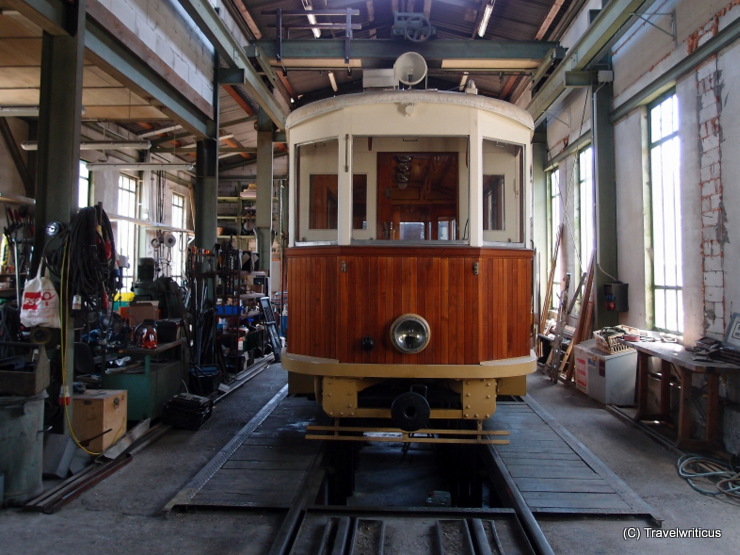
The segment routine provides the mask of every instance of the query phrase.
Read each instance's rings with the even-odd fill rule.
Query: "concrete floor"
[[[135,455],[132,462],[54,514],[25,513],[12,507],[0,511],[0,552],[32,554],[52,552],[81,554],[105,552],[110,553],[197,554],[266,553],[281,515],[273,512],[209,511],[163,514],[161,509],[284,384],[287,375],[277,364],[219,403],[212,418],[197,432],[174,430]],[[646,538],[650,523],[635,519],[549,518],[541,523],[556,553],[585,553],[620,554],[624,552],[686,554],[709,552],[720,554],[738,553],[740,504],[695,493],[676,473],[674,464],[679,453],[666,448],[630,424],[618,418],[574,388],[550,383],[541,373],[529,376],[530,394],[571,433],[606,464],[665,519],[662,530],[720,530],[720,539]],[[624,540],[624,529],[633,526],[642,534],[639,540]]]

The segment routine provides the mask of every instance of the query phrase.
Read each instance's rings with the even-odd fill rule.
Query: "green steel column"
[[[256,178],[257,192],[256,221],[256,230],[259,261],[259,270],[264,271],[269,275],[271,258],[272,232],[273,158],[273,123],[264,111],[260,109],[258,116],[257,153],[257,174]]]
[[[218,186],[218,141],[214,138],[207,138],[196,141],[196,182],[194,194],[195,200],[194,212],[195,238],[195,246],[206,249],[213,249],[217,239],[217,208]]]
[[[206,249],[213,249],[217,239],[218,181],[218,167],[220,92],[220,86],[218,79],[219,56],[216,52],[213,57],[213,90],[212,99],[214,119],[206,122],[207,136],[196,141],[196,181],[194,194],[195,202],[194,210],[195,246]]]
[[[617,226],[617,211],[614,138],[614,129],[610,119],[613,100],[613,85],[607,82],[596,85],[592,97],[593,113],[593,142],[596,231],[595,235],[596,245],[596,263],[593,286],[596,292],[594,311],[596,329],[619,324],[618,313],[605,310],[604,293],[604,284],[615,282],[618,278]]]
[[[35,275],[46,241],[45,229],[49,222],[58,221],[68,225],[75,209],[79,181],[80,139],[80,125],[82,106],[82,87],[86,1],[80,0],[75,4],[67,4],[67,34],[52,35],[44,32],[42,39],[40,94],[40,108],[38,124],[38,147],[35,193],[35,224],[34,247],[31,271]],[[74,375],[74,338],[72,332],[62,336],[62,343],[64,381],[68,386],[70,394]],[[72,330],[73,325],[71,316],[60,323],[65,330]],[[68,422],[65,418],[61,424],[65,433],[69,434]]]
[[[213,250],[217,240],[218,160],[218,140],[214,138],[207,138],[196,141],[196,182],[194,194],[195,202],[194,210],[195,246],[204,249]],[[207,278],[206,285],[205,298],[214,303],[216,298],[215,281]],[[207,272],[217,269],[215,265],[211,268],[204,264],[198,271]]]
[[[35,224],[33,271],[38,267],[40,254],[46,241],[45,228],[50,221],[69,222],[75,209],[79,179],[80,141],[80,126],[82,106],[82,84],[86,1],[80,0],[75,4],[68,5],[68,34],[52,35],[45,32],[42,39],[42,54],[38,132],[39,145],[37,158]]]
[[[531,237],[533,244],[529,245],[536,249],[535,272],[535,311],[539,312],[542,307],[543,289],[546,285],[548,268],[548,262],[552,255],[547,251],[548,243],[547,239],[550,228],[548,218],[548,204],[549,198],[545,171],[547,164],[547,153],[546,130],[542,125],[534,135],[532,146],[532,183],[533,187]]]

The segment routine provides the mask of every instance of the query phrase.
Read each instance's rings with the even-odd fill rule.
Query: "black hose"
[[[99,207],[83,207],[73,218],[69,226],[67,242],[67,255],[70,269],[69,280],[69,299],[79,296],[82,307],[95,312],[107,309],[111,298],[120,287],[116,270],[116,258],[115,241],[110,222],[104,210]]]

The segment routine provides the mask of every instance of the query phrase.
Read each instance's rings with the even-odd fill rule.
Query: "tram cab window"
[[[407,241],[451,240],[457,237],[459,158],[458,152],[378,152],[378,173],[380,192],[378,199],[378,220],[380,237],[384,239]]]
[[[524,151],[522,146],[491,140],[483,140],[483,174],[481,203],[483,210],[483,237],[486,242],[521,242],[523,235],[523,214],[524,201],[522,192]]]
[[[463,220],[460,207],[467,206],[467,188],[468,171],[466,159],[468,141],[466,137],[378,137],[354,136],[353,141],[353,171],[366,177],[366,189],[358,189],[356,177],[353,195],[353,240],[385,240],[411,242],[428,241],[449,241],[461,238],[459,222]],[[357,195],[362,195],[366,212],[367,228],[359,229],[357,216],[358,202]]]
[[[352,241],[368,241],[381,240],[410,242],[431,241],[454,241],[467,239],[462,231],[467,224],[469,190],[468,137],[377,137],[355,136],[350,143],[335,138],[298,145],[296,149],[296,203],[295,224],[297,242],[339,242],[339,228],[350,231]],[[345,207],[339,204],[349,201],[350,195],[343,196],[339,186],[346,165],[344,147],[351,145],[352,157],[352,179],[351,202]],[[339,225],[346,218],[351,230]]]

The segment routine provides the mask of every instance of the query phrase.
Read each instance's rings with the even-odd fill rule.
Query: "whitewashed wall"
[[[732,200],[737,201],[736,184],[739,169],[728,134],[736,134],[737,122],[737,103],[730,92],[732,82],[737,84],[737,46],[722,52],[679,79],[675,84],[680,114],[683,255],[684,261],[684,340],[690,344],[703,334],[721,338],[731,313],[737,309],[738,287],[727,273],[740,239],[736,210],[734,222]],[[669,13],[675,10],[676,39],[641,21],[614,46],[615,92],[615,108],[671,68],[728,25],[735,24],[740,16],[740,6],[728,0],[708,0],[704,2],[669,0],[652,5],[650,12]],[[641,196],[635,186],[640,157],[630,144],[637,141],[637,134],[644,123],[630,130],[629,126],[637,111],[617,124],[617,187],[626,187],[631,193],[622,196],[625,203],[640,202]],[[622,255],[620,259],[620,272],[627,271],[633,284],[645,271],[639,266],[645,257]],[[620,227],[619,244],[637,245],[641,241],[633,227]],[[670,16],[657,16],[650,21],[668,31],[671,27]],[[643,291],[632,287],[630,306],[640,302]],[[636,325],[646,324],[638,314],[625,316]],[[722,236],[723,252],[717,252],[713,236]],[[720,203],[726,211],[726,222],[721,212]]]
[[[740,172],[740,99],[737,94],[740,83],[740,46],[735,43],[681,76],[665,88],[673,87],[678,97],[681,150],[681,184],[684,297],[684,345],[691,346],[700,336],[707,335],[721,339],[733,312],[740,312],[740,281],[736,277],[740,269]],[[637,21],[613,48],[615,110],[656,80],[729,25],[738,25],[740,6],[735,0],[665,0],[652,3],[650,13],[675,13],[676,39],[643,21]],[[647,285],[649,221],[646,216],[650,209],[646,196],[647,185],[645,131],[647,127],[645,106],[631,110],[614,124],[617,195],[617,232],[619,279],[630,284],[629,312],[620,315],[620,322],[645,329],[650,325],[649,295]],[[573,93],[548,120],[548,145],[550,157],[554,157],[576,138],[584,102],[583,94]],[[724,410],[724,436],[726,448],[732,452],[740,452],[740,410],[740,379],[729,378],[723,385],[722,394],[728,402]],[[561,186],[568,185],[576,154],[560,161]],[[670,32],[670,16],[653,16],[649,21]],[[585,12],[573,24],[574,38],[584,32]],[[566,239],[564,257],[572,269],[573,242]],[[573,219],[574,201],[570,199],[569,217]],[[590,114],[584,122],[584,130],[589,131]]]
[[[134,33],[169,67],[197,93],[210,103],[213,98],[213,48],[184,12],[177,0],[90,0],[101,4]]]
[[[722,146],[723,150],[722,165],[723,179],[726,175],[724,191],[728,225],[730,232],[730,240],[725,246],[725,257],[730,263],[726,266],[725,294],[727,314],[740,312],[740,231],[740,69],[737,64],[740,59],[740,45],[736,43],[721,55],[718,61],[719,68],[723,76],[722,99],[723,106],[722,113]]]

